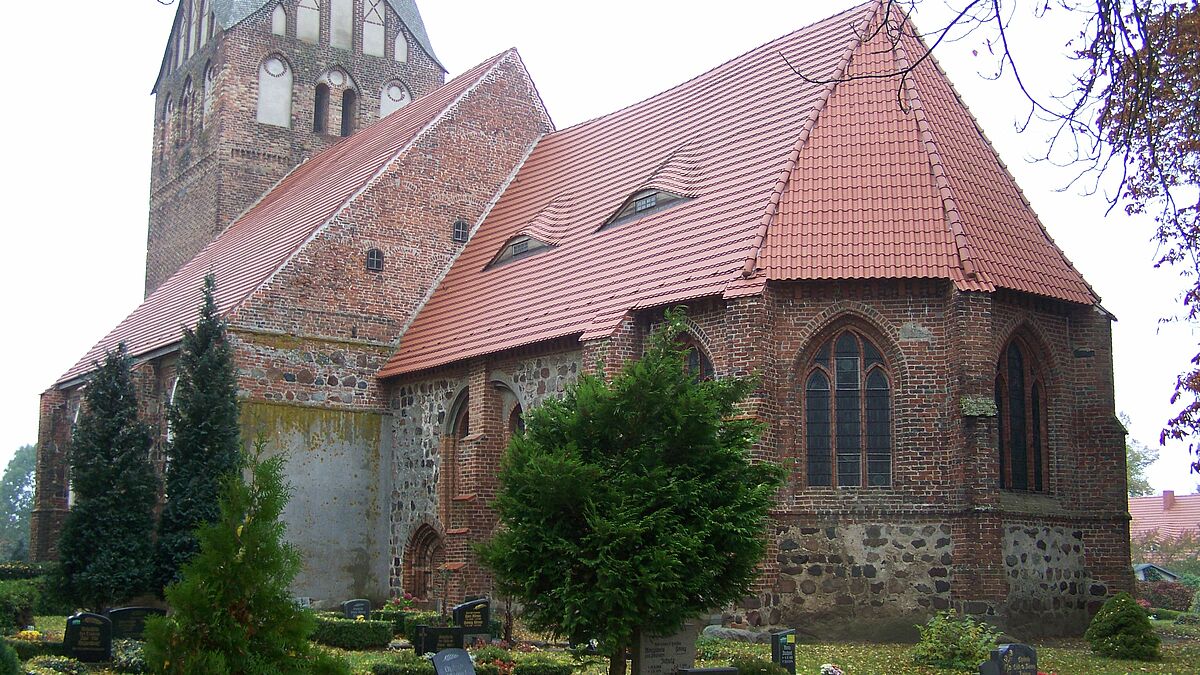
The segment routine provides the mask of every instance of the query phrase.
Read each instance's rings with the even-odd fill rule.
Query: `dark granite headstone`
[[[139,640],[143,639],[146,618],[150,616],[166,616],[166,611],[160,608],[148,607],[127,607],[110,610],[107,614],[112,624],[112,635],[114,639],[122,639],[126,638]]]
[[[112,656],[112,623],[106,616],[89,613],[80,613],[67,618],[64,640],[64,645],[70,656],[85,662],[103,662],[110,661]]]
[[[452,608],[453,622],[464,629],[465,634],[471,635],[488,633],[490,622],[490,600],[481,597],[464,603]]]
[[[476,675],[470,655],[462,649],[452,648],[437,652],[432,660],[436,675]]]
[[[366,620],[370,620],[370,601],[365,599],[355,599],[342,602],[342,608],[345,619],[356,619],[361,616]]]
[[[772,655],[772,661],[787,670],[793,675],[796,673],[795,651],[796,647],[796,633],[794,629],[789,629],[772,633],[771,637]]]
[[[464,635],[462,627],[434,627],[417,625],[417,640],[413,647],[417,654],[437,653],[447,649],[464,649]]]
[[[1005,644],[992,651],[990,659],[979,666],[979,675],[1038,675],[1036,651],[1030,646],[1023,644]]]

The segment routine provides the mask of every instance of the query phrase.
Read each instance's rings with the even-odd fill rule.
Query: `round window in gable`
[[[384,262],[383,252],[377,248],[368,249],[366,260],[366,269],[369,271],[379,272],[383,270]]]
[[[453,229],[453,241],[460,243],[467,242],[469,235],[469,225],[465,220],[459,219],[454,222]]]

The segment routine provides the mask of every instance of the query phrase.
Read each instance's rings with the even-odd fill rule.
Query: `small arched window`
[[[161,142],[160,150],[165,153],[166,149],[171,146],[172,138],[171,130],[173,122],[173,114],[174,108],[172,100],[168,94],[162,109],[161,126],[162,144]]]
[[[211,63],[206,65],[203,86],[203,113],[206,117],[211,114],[214,102],[213,100],[215,87],[216,69]]]
[[[454,242],[463,243],[468,240],[470,227],[466,221],[462,219],[457,219],[453,225],[453,232],[452,237]]]
[[[684,345],[685,353],[685,366],[689,374],[700,380],[710,380],[714,378],[715,372],[712,360],[697,340],[689,334],[679,336],[679,341]]]
[[[180,104],[180,113],[178,121],[179,127],[179,132],[176,136],[176,144],[180,145],[187,141],[191,134],[191,130],[193,107],[193,87],[191,78],[189,76],[185,81]]]
[[[1002,351],[997,367],[995,386],[995,400],[997,408],[999,457],[999,481],[1001,489],[1044,491],[1046,482],[1045,477],[1048,452],[1045,447],[1046,433],[1046,398],[1043,372],[1025,341],[1016,337]]]
[[[351,89],[346,89],[342,94],[341,128],[340,130],[343,137],[349,136],[355,131],[357,112],[357,94]]]
[[[272,12],[271,25],[272,34],[280,36],[286,36],[287,32],[287,15],[286,10],[282,4],[278,4]]]
[[[394,60],[401,63],[406,63],[408,59],[408,42],[403,30],[401,28],[397,33],[394,43]]]
[[[257,109],[257,120],[261,123],[283,127],[290,127],[291,119],[292,89],[293,82],[292,71],[286,62],[279,56],[271,56],[264,60],[259,69],[259,85]]]
[[[377,248],[372,248],[368,250],[366,260],[366,269],[369,271],[382,271],[384,266],[384,256],[382,251]]]
[[[329,86],[322,82],[316,86],[314,102],[314,111],[313,132],[323,134],[328,132],[328,122],[330,91]]]
[[[891,445],[892,441],[890,376],[881,352],[864,335],[853,329],[844,329],[821,344],[804,368],[804,436],[809,486],[867,487],[888,486],[891,482]]]

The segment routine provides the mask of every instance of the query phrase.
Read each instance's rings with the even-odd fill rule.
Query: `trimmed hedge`
[[[574,667],[572,663],[553,658],[546,654],[533,654],[527,657],[522,658],[515,663],[512,670],[512,675],[569,675],[573,673]]]
[[[77,659],[61,656],[38,656],[26,663],[26,671],[28,675],[53,675],[57,674],[72,675],[87,675],[89,671],[88,667]]]
[[[1165,581],[1147,582],[1138,581],[1136,585],[1137,596],[1150,602],[1152,607],[1181,611],[1188,611],[1194,593],[1193,589],[1182,583]]]
[[[393,637],[393,625],[390,621],[356,620],[318,615],[316,629],[310,639],[324,645],[351,650],[375,649],[385,647],[390,643]]]
[[[730,665],[738,670],[738,675],[787,675],[788,671],[778,664],[770,660],[754,657],[746,656],[731,659]]]
[[[16,653],[11,647],[6,644],[0,644],[0,675],[24,675],[21,663]]]
[[[422,625],[432,627],[442,627],[452,625],[451,617],[441,615],[440,613],[430,611],[428,612],[410,612],[405,614],[404,634],[407,640],[413,645],[417,645],[417,626]]]
[[[7,562],[6,562],[0,564],[0,580],[14,580],[31,579],[47,575],[55,569],[56,563]]]
[[[2,638],[4,644],[12,648],[22,662],[38,656],[66,656],[68,651],[62,642],[18,640],[10,637]]]

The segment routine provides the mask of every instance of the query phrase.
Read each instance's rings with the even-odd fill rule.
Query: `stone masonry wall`
[[[1009,523],[1004,526],[1004,563],[1008,578],[1009,596],[1005,612],[1011,629],[1022,630],[1028,626],[1040,628],[1043,633],[1061,632],[1070,633],[1073,625],[1086,622],[1089,618],[1089,609],[1093,614],[1098,608],[1089,606],[1092,602],[1107,595],[1107,587],[1093,579],[1086,563],[1084,532],[1077,528],[1031,523]]]

